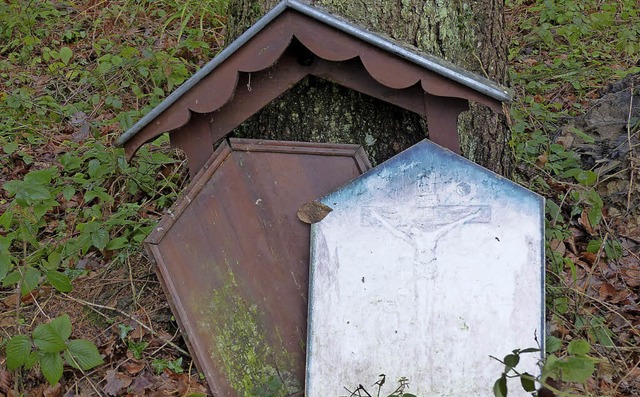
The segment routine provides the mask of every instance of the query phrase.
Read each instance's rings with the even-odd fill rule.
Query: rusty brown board
[[[304,390],[310,226],[299,221],[296,214],[301,204],[322,196],[371,168],[363,149],[356,145],[309,143],[231,139],[222,143],[194,179],[182,198],[175,204],[146,240],[146,248],[154,258],[163,287],[197,366],[204,374],[215,396],[240,396],[255,395],[251,387],[262,387],[270,381],[281,382],[287,390],[287,396]]]

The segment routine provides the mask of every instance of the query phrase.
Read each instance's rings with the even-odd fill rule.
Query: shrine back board
[[[254,395],[262,387],[275,383],[286,395],[302,392],[304,380],[309,250],[309,225],[302,223],[296,215],[300,205],[334,189],[370,168],[362,147],[349,145],[232,139],[222,143],[185,192],[147,239],[146,246],[157,262],[157,270],[171,306],[198,367],[205,375],[212,392],[217,396],[233,396]]]

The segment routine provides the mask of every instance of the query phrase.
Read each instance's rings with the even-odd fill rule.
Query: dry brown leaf
[[[43,391],[43,397],[57,397],[61,396],[63,390],[62,385],[61,383],[57,383],[56,385],[52,386],[47,386]]]
[[[632,287],[636,287],[640,286],[640,269],[638,268],[629,268],[625,269],[621,272],[625,281],[628,286]]]
[[[137,360],[132,360],[121,365],[129,374],[136,374],[143,370],[145,367],[145,363]]]
[[[103,389],[105,393],[111,396],[119,395],[133,382],[132,378],[125,374],[118,372],[114,370],[111,370],[106,373],[105,379],[106,383]]]
[[[4,369],[0,369],[0,393],[8,393],[8,392],[11,388],[11,381],[12,377],[10,372]]]
[[[12,294],[0,301],[5,307],[10,308],[14,308],[18,302],[19,300],[18,294]]]
[[[612,285],[608,283],[603,283],[598,290],[599,294],[601,300],[606,300],[609,296],[614,296],[617,292],[616,288]]]
[[[297,212],[298,217],[303,223],[311,224],[319,222],[327,216],[332,210],[332,208],[326,205],[316,201],[311,201],[301,205]]]
[[[146,334],[147,332],[144,328],[138,325],[135,326],[135,327],[128,335],[131,339],[138,340],[142,339]]]
[[[144,391],[150,389],[154,388],[154,379],[158,377],[151,374],[147,371],[143,371],[134,381],[130,387],[131,392],[135,395],[144,395]]]

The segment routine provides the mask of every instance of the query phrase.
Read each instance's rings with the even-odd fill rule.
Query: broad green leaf
[[[50,284],[57,290],[61,292],[69,292],[72,290],[72,286],[71,281],[68,276],[63,273],[51,270],[51,271],[46,272],[46,277]]]
[[[89,161],[88,166],[88,173],[91,178],[93,178],[96,176],[97,172],[100,168],[101,164],[99,160],[97,159],[93,159]]]
[[[69,316],[65,314],[52,320],[49,324],[53,329],[63,340],[67,340],[70,336],[72,331],[72,325]]]
[[[16,335],[10,339],[6,346],[6,365],[8,370],[14,370],[25,364],[31,351],[31,343],[28,337],[24,335]]]
[[[551,335],[546,338],[545,343],[545,349],[547,353],[553,353],[557,351],[562,348],[562,340],[554,336]]]
[[[105,248],[109,241],[109,234],[107,230],[105,229],[99,229],[97,230],[91,234],[91,239],[93,246],[94,246],[100,250],[102,250]]]
[[[493,388],[494,394],[495,397],[506,397],[507,395],[507,379],[505,374],[503,374],[501,378],[497,379],[495,383]]]
[[[18,149],[19,145],[17,141],[12,141],[14,142],[9,142],[4,145],[3,148],[4,153],[9,155],[16,151]]]
[[[597,180],[597,176],[593,171],[587,170],[579,170],[581,171],[574,176],[575,180],[585,186],[590,186],[594,185]]]
[[[105,248],[109,250],[117,250],[122,248],[126,246],[129,240],[125,237],[118,237],[109,241]]]
[[[0,250],[0,281],[4,280],[8,273],[11,269],[12,267],[12,263],[11,259],[13,258],[8,252]]]
[[[11,245],[14,239],[13,233],[11,233],[7,236],[4,236],[0,235],[0,251],[3,251],[8,252]]]
[[[60,49],[59,53],[61,61],[66,65],[68,64],[73,55],[73,51],[69,48],[68,47],[64,47]]]
[[[62,192],[63,197],[68,201],[69,200],[75,195],[76,191],[76,189],[71,185],[67,185],[63,187]]]
[[[590,224],[594,227],[598,225],[602,219],[602,207],[592,206],[587,213]]]
[[[35,202],[46,200],[52,198],[49,189],[45,186],[39,183],[16,180],[12,180],[4,183],[3,187],[11,196],[15,196],[16,200],[20,206],[25,207]]]
[[[41,351],[37,350],[33,350],[29,355],[24,365],[24,368],[28,370],[32,368],[35,364],[39,362],[40,358],[45,354]]]
[[[572,382],[585,383],[593,374],[595,370],[595,364],[591,358],[587,357],[570,357],[565,361],[563,361],[561,365],[562,373],[562,380],[566,382]]]
[[[14,211],[12,208],[8,208],[1,216],[0,214],[0,227],[1,227],[6,231],[8,231],[11,225],[13,219]]]
[[[586,341],[582,339],[573,339],[569,344],[567,350],[569,354],[580,355],[584,355],[588,354],[591,348],[590,344]]]
[[[590,240],[587,246],[587,252],[592,253],[596,253],[600,250],[602,243],[602,239],[592,239],[594,240]]]
[[[21,285],[22,295],[25,296],[36,288],[38,287],[41,275],[40,271],[35,268],[31,267],[27,267],[24,272],[24,276],[22,279]]]
[[[53,178],[57,173],[57,169],[52,167],[52,168],[43,169],[30,172],[24,176],[24,181],[28,183],[32,183],[36,184],[45,185],[45,186],[50,184]]]
[[[63,367],[64,363],[60,353],[45,353],[40,359],[40,368],[43,375],[50,385],[54,385],[58,383],[63,373]]]
[[[57,353],[63,351],[66,347],[64,339],[59,334],[56,328],[55,328],[49,324],[41,324],[34,330],[32,335],[34,340],[34,344],[41,350],[46,353]]]
[[[88,370],[102,364],[103,362],[102,358],[96,346],[91,341],[79,339],[80,340],[72,340],[67,342],[67,349],[64,353],[66,362],[73,367],[84,370]]]
[[[598,342],[602,345],[608,347],[613,347],[614,343],[612,339],[613,333],[607,326],[603,317],[595,316],[590,320],[591,330],[590,332],[595,335]]]
[[[2,281],[2,286],[6,288],[14,285],[20,282],[21,278],[22,278],[20,272],[16,270],[12,272],[11,272],[5,276],[5,277]]]
[[[562,364],[560,360],[553,354],[549,354],[546,358],[544,365],[542,369],[542,375],[541,379],[544,383],[548,378],[559,379],[559,375],[558,371],[561,364]]]
[[[526,392],[533,392],[536,390],[535,383],[532,376],[526,372],[520,376],[521,384],[523,388]]]

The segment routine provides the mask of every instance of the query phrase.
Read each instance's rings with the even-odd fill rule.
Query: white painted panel
[[[386,373],[389,386],[402,376],[409,378],[410,392],[420,396],[491,397],[494,382],[504,367],[488,356],[502,357],[515,348],[537,347],[533,335],[543,336],[543,198],[427,141],[423,141],[358,178],[320,201],[334,209],[325,219],[312,226],[307,381],[307,397],[328,397],[348,395],[344,387],[352,390],[362,383],[371,393],[379,374]],[[511,383],[509,395],[526,396],[518,384]],[[536,374],[535,354],[522,367]]]

